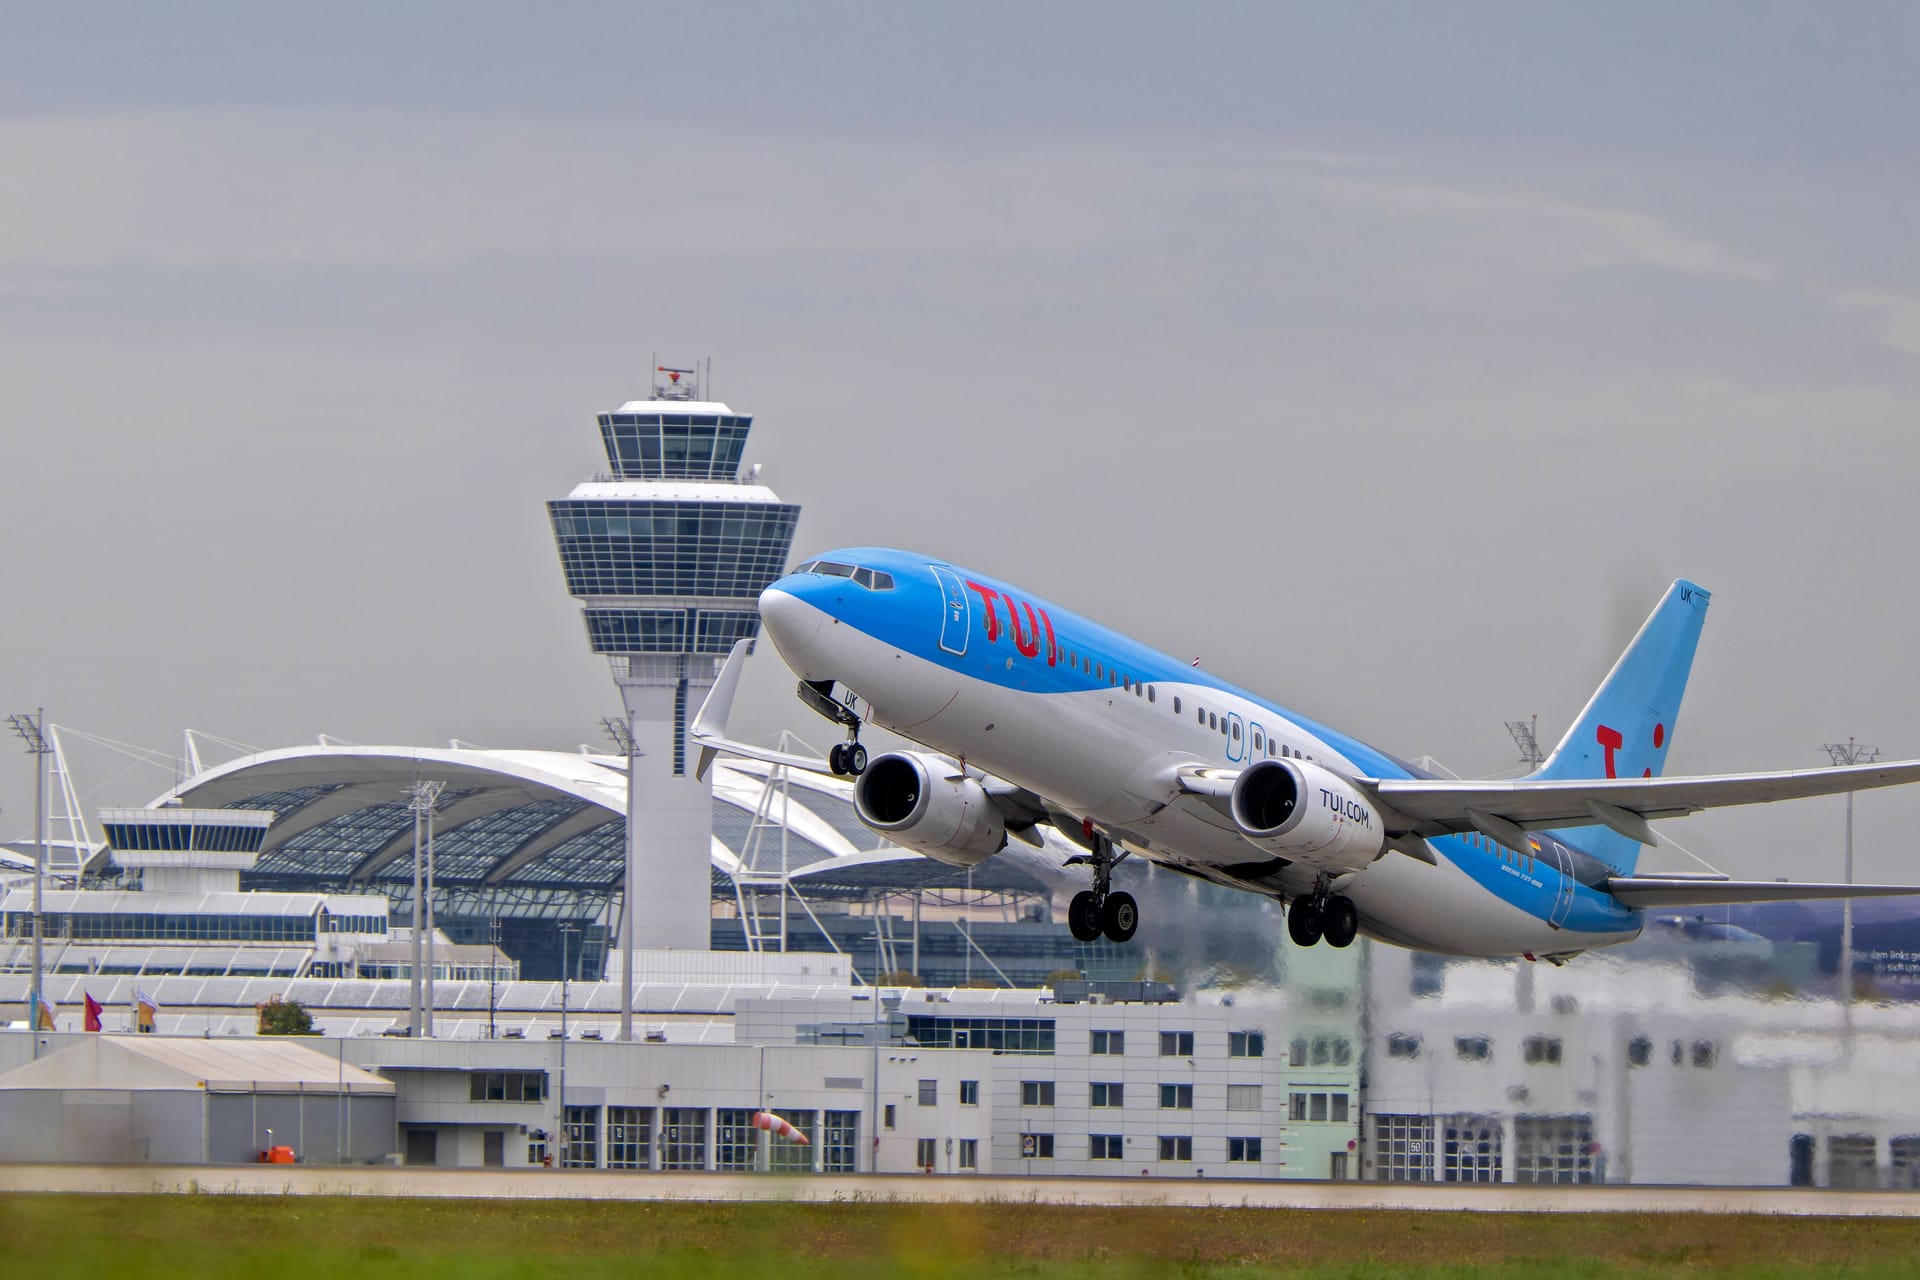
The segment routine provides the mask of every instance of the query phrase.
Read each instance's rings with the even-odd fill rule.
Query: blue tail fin
[[[1683,579],[1673,583],[1545,764],[1533,776],[1541,780],[1660,776],[1663,770],[1710,597],[1706,590]],[[1593,854],[1625,876],[1632,873],[1641,849],[1637,841],[1603,827],[1586,827],[1553,832],[1558,837]]]

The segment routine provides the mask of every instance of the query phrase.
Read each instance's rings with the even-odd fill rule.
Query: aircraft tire
[[[1287,911],[1287,926],[1290,939],[1296,946],[1311,947],[1321,940],[1323,928],[1321,914],[1311,898],[1296,898]]]
[[[1138,923],[1138,906],[1132,895],[1125,892],[1113,892],[1108,895],[1101,912],[1102,933],[1112,942],[1119,944],[1128,942],[1135,934]]]
[[[846,772],[856,777],[865,773],[868,763],[868,752],[864,745],[856,741],[846,745],[844,753],[844,761]]]
[[[1346,948],[1357,938],[1359,922],[1357,910],[1349,898],[1337,894],[1328,900],[1321,914],[1324,940],[1333,948]]]
[[[1067,921],[1071,935],[1079,942],[1094,942],[1101,936],[1101,914],[1098,896],[1090,889],[1078,893],[1071,899],[1067,912]]]
[[[835,743],[829,749],[828,761],[831,772],[836,776],[844,776],[850,772],[847,756],[847,743]]]

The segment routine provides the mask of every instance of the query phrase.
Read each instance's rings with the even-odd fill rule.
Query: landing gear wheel
[[[831,772],[836,776],[845,776],[852,771],[847,758],[848,752],[846,743],[836,743],[829,750],[828,761]]]
[[[1138,925],[1138,907],[1132,894],[1121,891],[1109,894],[1100,910],[1101,929],[1109,941],[1118,944],[1127,942],[1133,937]]]
[[[865,773],[868,763],[868,751],[858,740],[844,745],[843,760],[846,772],[856,777]]]
[[[1357,910],[1351,900],[1344,896],[1337,895],[1328,899],[1321,913],[1323,936],[1328,945],[1337,948],[1346,948],[1356,939],[1359,922]]]
[[[1321,940],[1323,929],[1322,918],[1318,903],[1314,898],[1303,897],[1295,900],[1289,909],[1287,915],[1288,934],[1293,943],[1302,947],[1311,947]]]
[[[1076,894],[1070,901],[1067,912],[1067,920],[1070,932],[1078,942],[1095,942],[1102,933],[1101,906],[1098,896],[1090,889]]]

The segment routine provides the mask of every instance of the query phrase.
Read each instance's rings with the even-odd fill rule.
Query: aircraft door
[[[1550,859],[1557,873],[1555,901],[1549,922],[1555,929],[1563,926],[1572,909],[1576,884],[1573,876],[1571,858],[1567,849],[1556,841],[1542,840],[1543,850],[1550,852]]]
[[[943,615],[939,643],[942,650],[962,656],[966,651],[970,626],[970,606],[963,586],[955,573],[945,566],[931,565],[930,569],[940,587],[943,598]]]

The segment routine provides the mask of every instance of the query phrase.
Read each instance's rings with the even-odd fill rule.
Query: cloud
[[[1883,345],[1909,355],[1920,356],[1920,294],[1878,289],[1852,289],[1836,292],[1831,299],[1832,305],[1841,315],[1866,317],[1878,339]]]
[[[1784,275],[1779,265],[1680,231],[1659,218],[1641,213],[1562,202],[1532,194],[1482,190],[1350,176],[1322,176],[1310,184],[1322,198],[1334,203],[1374,211],[1425,215],[1468,222],[1492,229],[1515,249],[1532,248],[1544,269],[1571,271],[1626,265],[1649,267],[1689,276],[1772,285]]]

